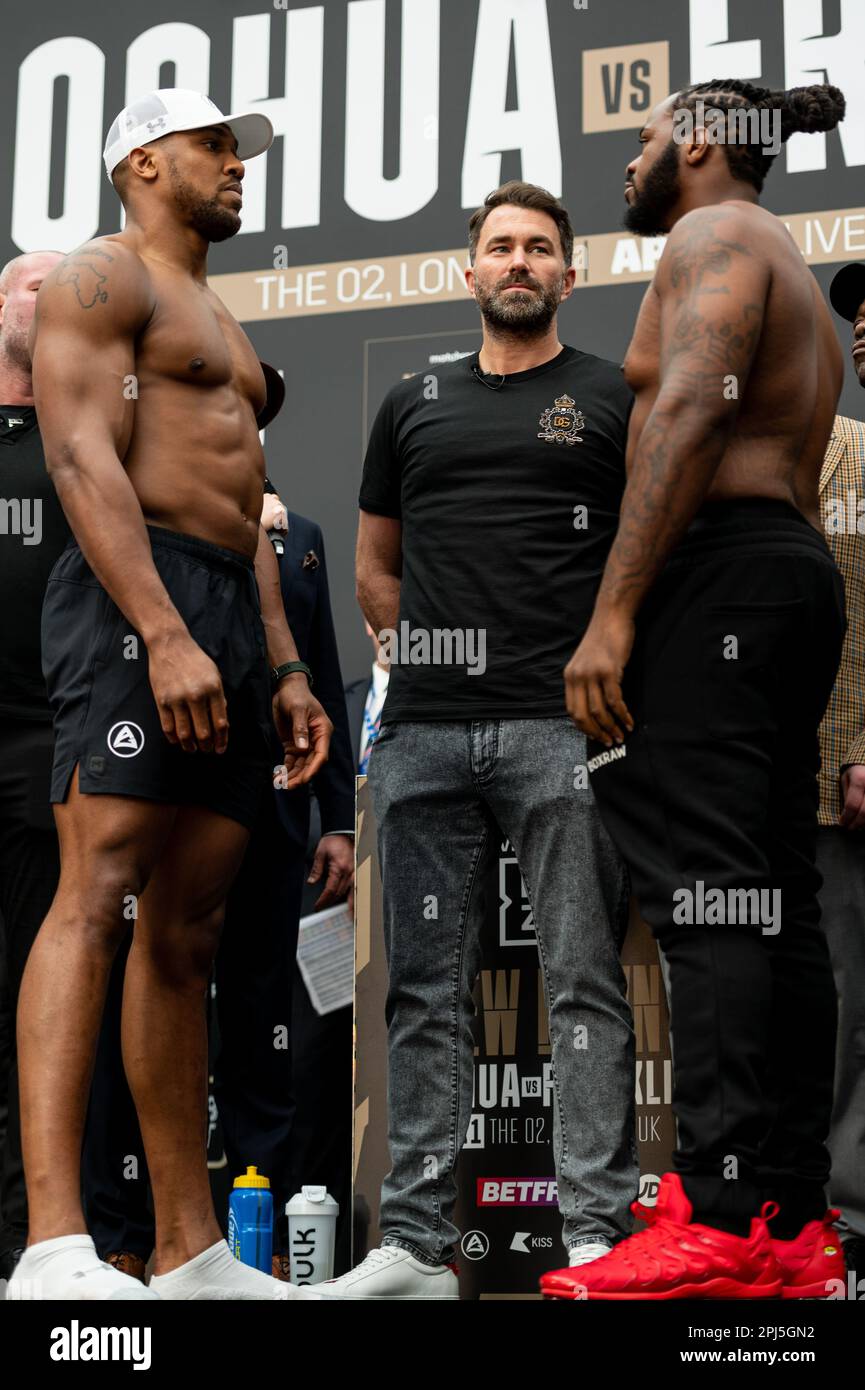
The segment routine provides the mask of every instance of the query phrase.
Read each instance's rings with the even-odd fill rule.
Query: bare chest
[[[257,355],[244,331],[213,292],[188,281],[178,281],[174,276],[157,282],[157,308],[142,337],[137,356],[139,369],[162,379],[210,388],[227,387],[248,398],[256,415],[266,399],[266,386]]]
[[[643,299],[632,338],[623,365],[625,379],[636,396],[657,394],[660,368],[659,359],[660,314],[657,294],[651,286]]]

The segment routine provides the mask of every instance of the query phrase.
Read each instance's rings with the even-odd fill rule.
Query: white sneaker
[[[569,1253],[569,1267],[583,1266],[599,1258],[611,1251],[612,1245],[604,1241],[582,1243],[570,1248]]]
[[[158,1293],[143,1285],[140,1281],[99,1259],[93,1242],[87,1232],[51,1238],[27,1247],[21,1257],[7,1286],[6,1297],[7,1301],[158,1301]]]
[[[346,1300],[374,1299],[415,1300],[459,1300],[458,1279],[452,1268],[446,1265],[428,1265],[413,1257],[409,1251],[397,1246],[386,1246],[374,1248],[358,1266],[339,1278],[316,1284],[315,1289],[322,1297]]]

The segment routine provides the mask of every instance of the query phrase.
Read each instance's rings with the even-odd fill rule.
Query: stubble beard
[[[0,333],[0,361],[4,360],[18,373],[29,375],[32,371],[32,364],[29,349],[29,337],[30,323],[23,324],[19,319],[11,323],[6,320]]]
[[[177,171],[176,163],[173,159],[169,161],[169,173],[176,206],[189,224],[207,243],[218,243],[230,238],[240,230],[241,219],[238,213],[220,203],[217,197],[210,199],[203,198],[194,187],[185,181]]]

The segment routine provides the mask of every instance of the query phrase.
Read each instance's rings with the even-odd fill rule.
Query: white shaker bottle
[[[333,1277],[336,1220],[340,1206],[323,1186],[305,1186],[286,1203],[289,1233],[290,1278],[292,1283],[298,1285],[312,1285]]]

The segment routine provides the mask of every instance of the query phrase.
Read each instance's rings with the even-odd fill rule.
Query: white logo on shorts
[[[135,722],[123,721],[112,726],[108,734],[107,739],[109,750],[117,756],[126,758],[136,756],[142,749],[145,741],[142,729]]]

